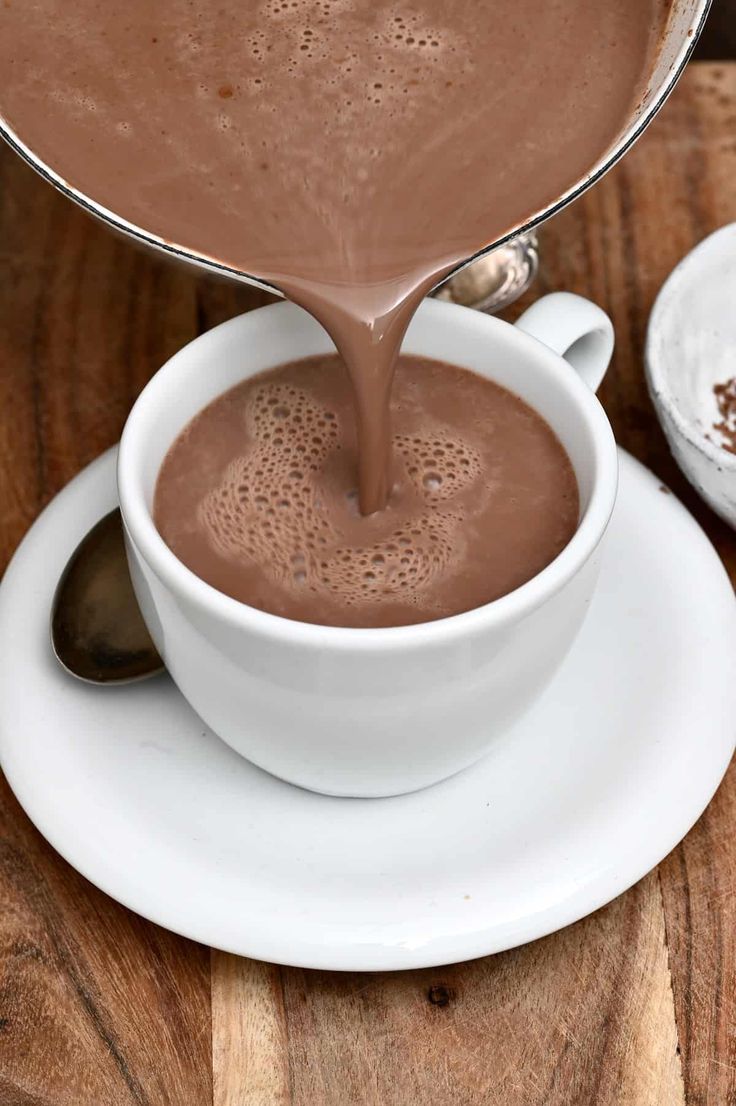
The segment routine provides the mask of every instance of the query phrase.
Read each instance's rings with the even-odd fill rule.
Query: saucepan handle
[[[583,297],[570,293],[561,292],[547,295],[532,305],[517,321],[516,326],[542,343],[567,360],[594,393],[604,378],[614,347],[614,333],[611,321],[603,310]]]

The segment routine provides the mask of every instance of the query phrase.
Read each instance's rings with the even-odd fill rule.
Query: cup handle
[[[525,311],[516,323],[518,328],[536,339],[567,360],[593,392],[597,391],[609,365],[614,346],[614,333],[611,321],[603,310],[585,298],[572,293],[560,292],[544,296]]]

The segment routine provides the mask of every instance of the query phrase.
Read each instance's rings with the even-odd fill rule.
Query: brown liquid
[[[570,540],[578,521],[578,493],[574,472],[563,448],[547,423],[521,400],[485,378],[458,367],[415,357],[400,358],[392,395],[393,451],[392,492],[387,509],[367,517],[359,513],[355,483],[356,445],[350,381],[338,357],[310,357],[254,377],[219,397],[190,423],[171,448],[162,466],[155,494],[154,515],[157,528],[179,559],[206,582],[239,600],[269,612],[300,621],[339,626],[397,626],[436,619],[478,607],[520,586],[544,568]]]
[[[0,8],[0,108],[25,142],[64,178],[134,224],[276,285],[315,315],[331,333],[349,368],[355,395],[359,439],[360,505],[366,513],[385,506],[390,462],[389,399],[393,366],[407,323],[423,295],[453,267],[555,200],[588,171],[624,127],[651,71],[667,5],[665,0],[221,0],[125,0],[6,0]]]

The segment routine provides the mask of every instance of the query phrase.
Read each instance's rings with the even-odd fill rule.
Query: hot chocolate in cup
[[[253,763],[287,781],[328,795],[371,797],[400,794],[433,784],[473,764],[540,697],[571,646],[591,601],[597,579],[602,541],[614,506],[617,483],[617,453],[610,426],[594,392],[606,370],[613,347],[612,323],[600,309],[580,297],[560,292],[538,301],[514,326],[453,304],[424,301],[409,328],[402,351],[468,368],[517,394],[546,420],[566,450],[575,472],[580,496],[580,522],[569,544],[544,570],[511,593],[475,609],[435,621],[389,628],[345,628],[296,622],[250,607],[212,588],[181,563],[160,535],[153,521],[154,490],[162,462],[180,432],[206,405],[244,379],[297,358],[328,353],[334,348],[323,329],[305,312],[289,303],[270,306],[229,321],[192,342],[165,364],[139,397],[124,429],[118,463],[118,484],[132,578],[143,614],[170,674],[191,706],[217,735]]]

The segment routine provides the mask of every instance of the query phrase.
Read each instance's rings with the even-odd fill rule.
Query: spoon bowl
[[[57,585],[51,611],[51,644],[57,659],[71,676],[93,684],[124,684],[146,679],[163,671],[164,666],[145,625],[131,583],[125,551],[121,513],[117,508],[97,523],[77,546]]]

